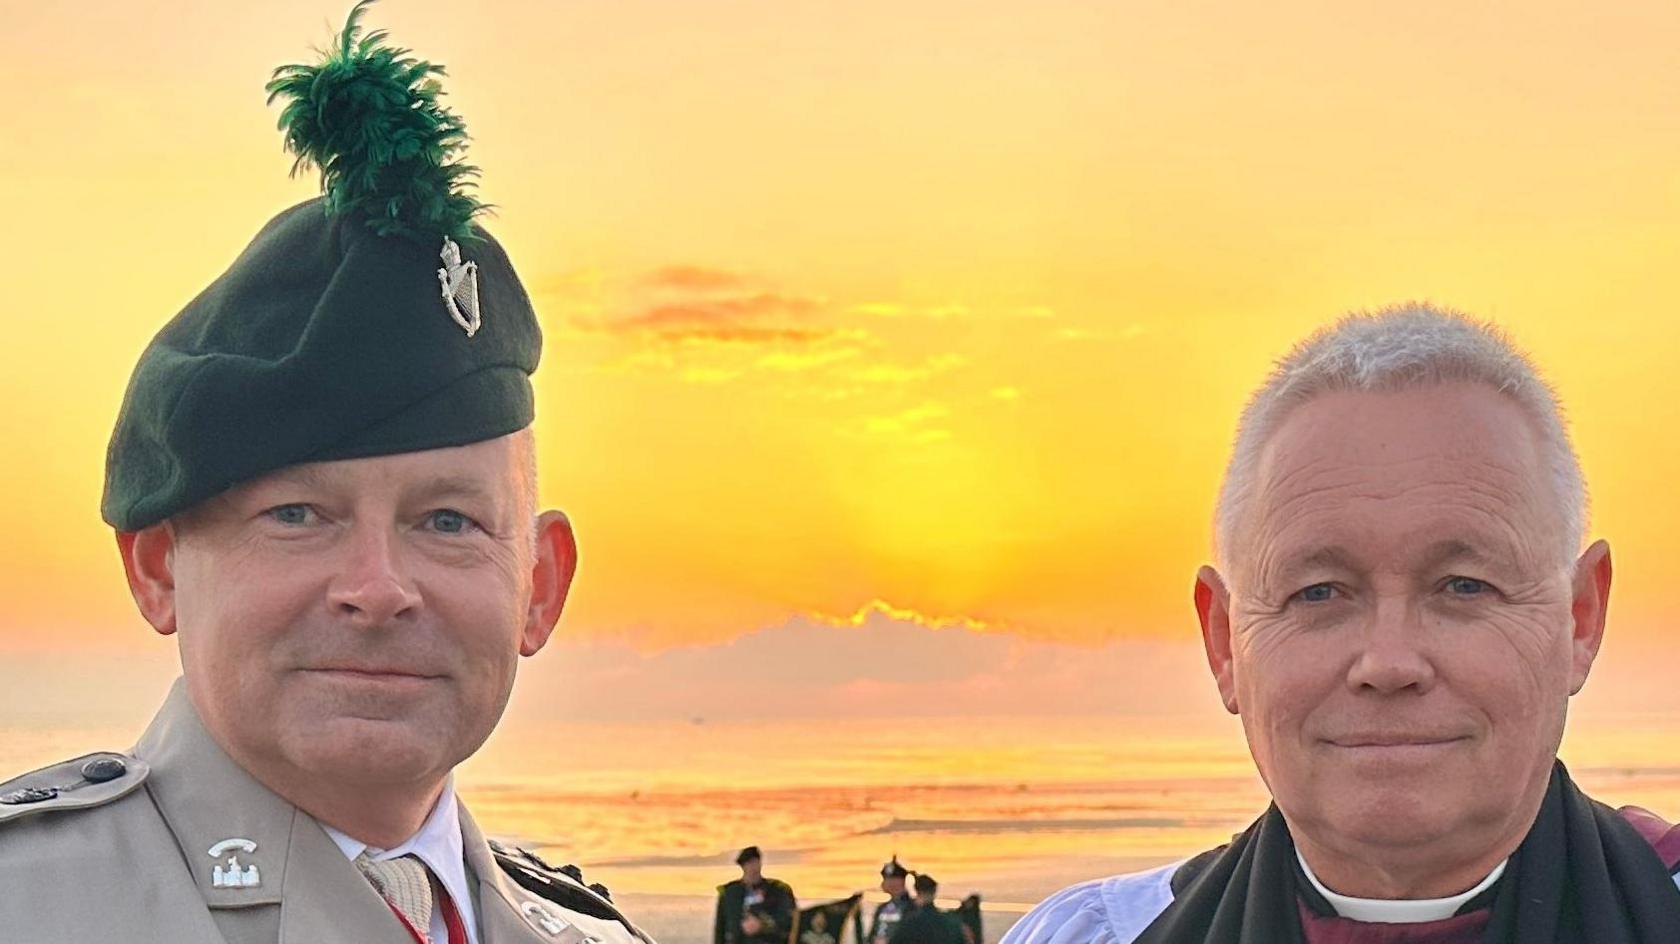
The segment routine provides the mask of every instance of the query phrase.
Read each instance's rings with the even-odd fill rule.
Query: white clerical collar
[[[347,858],[353,860],[364,852],[377,862],[413,854],[430,868],[452,900],[461,919],[471,944],[478,944],[479,938],[464,858],[464,845],[460,825],[458,805],[451,777],[446,783],[431,812],[417,833],[398,846],[387,850],[376,849],[323,823],[323,828]],[[434,941],[448,941],[447,929],[440,908],[434,908],[428,935]]]
[[[1359,921],[1375,923],[1406,924],[1440,920],[1453,916],[1467,902],[1489,888],[1502,876],[1509,859],[1502,861],[1490,874],[1474,887],[1462,893],[1450,897],[1433,899],[1391,900],[1356,898],[1342,895],[1332,891],[1322,884],[1297,848],[1296,855],[1303,871],[1315,889],[1331,906],[1339,916]]]

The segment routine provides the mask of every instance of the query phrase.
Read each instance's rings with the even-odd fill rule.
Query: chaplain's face
[[[1255,762],[1294,832],[1345,855],[1437,843],[1444,855],[1455,842],[1506,842],[1525,833],[1538,807],[1563,730],[1568,697],[1582,687],[1597,649],[1610,577],[1607,547],[1597,543],[1577,563],[1564,560],[1559,491],[1550,482],[1539,438],[1520,407],[1484,385],[1452,384],[1387,394],[1337,392],[1299,406],[1280,426],[1261,457],[1253,498],[1230,555],[1233,572],[1223,577],[1204,568],[1196,594],[1212,666],[1228,709],[1240,714]]]
[[[286,784],[304,777],[342,785],[428,782],[476,750],[497,723],[509,696],[518,656],[534,654],[545,643],[564,596],[574,554],[569,527],[559,514],[544,515],[533,543],[531,501],[523,470],[529,433],[459,447],[290,467],[232,489],[192,510],[176,526],[172,567],[175,619],[188,689],[211,734],[248,770]]]

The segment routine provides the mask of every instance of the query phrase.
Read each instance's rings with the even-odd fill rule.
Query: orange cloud
[[[779,316],[805,316],[821,308],[821,302],[811,298],[770,293],[759,293],[754,295],[707,299],[696,299],[653,306],[634,316],[617,322],[615,327],[621,329],[653,328],[657,329],[690,324],[711,324],[722,321],[771,318]]]
[[[689,265],[673,265],[660,268],[648,274],[643,281],[646,285],[657,288],[706,291],[739,288],[747,283],[747,278],[742,274],[729,270]]]
[[[694,324],[659,329],[654,333],[662,340],[672,342],[703,342],[757,344],[781,342],[804,344],[820,342],[836,336],[836,331],[825,329],[765,327],[748,325],[704,325]]]
[[[755,294],[689,298],[656,302],[627,316],[615,318],[586,317],[574,319],[574,325],[589,330],[617,334],[651,336],[666,342],[700,341],[751,343],[808,343],[832,337],[840,333],[834,329],[787,323],[804,320],[824,307],[822,299],[771,292],[760,292]]]

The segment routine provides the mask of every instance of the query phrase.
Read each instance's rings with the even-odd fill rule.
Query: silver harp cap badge
[[[462,260],[459,246],[446,235],[439,255],[445,266],[437,271],[442,296],[450,316],[465,332],[470,339],[482,324],[478,295],[478,270],[475,262]]]

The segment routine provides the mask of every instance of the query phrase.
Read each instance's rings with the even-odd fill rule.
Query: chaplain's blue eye
[[[308,522],[310,511],[309,506],[302,504],[285,504],[270,509],[266,512],[272,519],[281,524],[290,525],[302,525]]]
[[[1489,589],[1489,585],[1479,579],[1464,577],[1453,577],[1448,579],[1445,587],[1453,594],[1463,596],[1475,596]]]
[[[467,532],[473,525],[472,520],[462,513],[448,509],[441,509],[430,513],[429,522],[433,530],[447,534],[457,534]]]
[[[1296,599],[1302,602],[1313,603],[1328,602],[1333,596],[1335,592],[1333,585],[1326,583],[1319,583],[1303,588],[1294,595]]]

